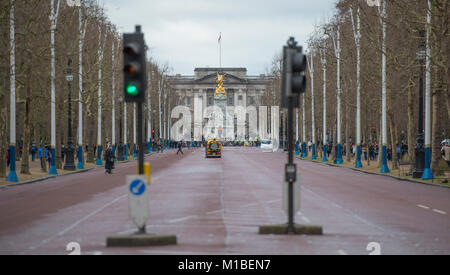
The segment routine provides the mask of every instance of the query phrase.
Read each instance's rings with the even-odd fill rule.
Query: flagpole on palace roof
[[[220,32],[218,41],[219,43],[219,67],[221,70],[221,32]]]

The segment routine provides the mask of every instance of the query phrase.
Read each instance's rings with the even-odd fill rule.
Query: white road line
[[[121,199],[129,195],[127,194],[120,196],[106,204],[100,208],[96,210],[84,217],[79,220],[70,226],[63,230],[58,233],[57,236],[61,236],[63,235],[77,226],[86,220],[95,215],[103,210]]]
[[[298,213],[300,215],[301,219],[304,219],[302,220],[309,224],[312,222],[305,216],[304,215],[300,210]]]
[[[445,215],[448,214],[446,212],[441,210],[435,209],[433,209],[434,212]]]
[[[212,211],[205,213],[208,215],[222,212],[223,210],[224,209],[220,209],[218,210]]]
[[[100,208],[94,211],[80,219],[68,227],[49,238],[45,239],[35,246],[29,247],[29,250],[33,250],[45,244],[46,244],[54,239],[63,235],[77,226],[86,220],[102,211],[106,208],[123,198],[124,198],[129,195],[127,194],[120,196],[106,204]]]
[[[311,222],[308,218],[302,215],[301,217],[306,223],[310,224]]]
[[[440,214],[444,215],[448,214],[446,212],[438,209],[432,209],[432,211],[433,211]],[[428,209],[427,210],[431,208],[429,207],[424,205],[418,204],[417,206],[424,209]]]
[[[339,255],[349,255],[343,250],[339,250],[337,251]]]
[[[194,218],[195,218],[199,217],[196,215],[192,215],[194,216],[187,216],[180,218],[169,220],[168,223],[175,223],[187,220]]]

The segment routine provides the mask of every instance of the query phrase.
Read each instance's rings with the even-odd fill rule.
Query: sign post
[[[129,215],[138,229],[138,234],[145,234],[146,230],[145,227],[148,216],[149,203],[148,198],[148,192],[147,177],[144,175],[128,175],[126,179],[127,181],[128,193],[129,211]]]
[[[295,214],[300,208],[300,175],[297,175],[297,167],[294,161],[294,109],[300,107],[300,94],[304,93],[306,88],[306,79],[304,72],[307,62],[306,57],[302,52],[302,46],[297,46],[297,42],[291,36],[283,50],[282,84],[281,93],[281,108],[287,108],[288,113],[287,122],[288,161],[285,167],[285,171],[282,196],[283,198],[283,207],[288,217],[288,224],[274,225],[263,225],[259,227],[259,234],[309,234],[322,235],[322,226],[302,225],[295,224],[294,218]]]
[[[136,26],[134,33],[124,34],[123,38],[124,50],[124,94],[125,102],[133,103],[137,105],[137,127],[138,159],[137,171],[139,175],[128,175],[126,179],[128,193],[129,215],[138,229],[138,233],[130,235],[112,236],[107,238],[107,246],[144,246],[167,245],[177,244],[177,240],[176,235],[159,235],[146,233],[146,223],[149,216],[149,192],[148,192],[150,177],[150,165],[145,165],[147,171],[144,170],[143,115],[142,105],[145,100],[147,87],[146,68],[147,63],[146,56],[146,49],[144,37],[140,26]]]
[[[282,201],[283,209],[285,212],[288,217],[289,215],[289,186],[292,185],[293,191],[293,216],[297,215],[296,214],[300,209],[300,203],[301,187],[300,174],[296,175],[296,180],[291,184],[285,184],[287,183],[282,184]]]

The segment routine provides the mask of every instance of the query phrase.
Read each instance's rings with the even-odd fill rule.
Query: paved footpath
[[[178,245],[168,246],[132,248],[109,248],[105,246],[106,236],[132,233],[137,230],[128,216],[127,191],[125,185],[125,175],[135,173],[135,162],[117,164],[114,175],[105,175],[101,167],[85,173],[65,176],[33,184],[0,189],[0,254],[67,254],[66,245],[72,241],[80,244],[82,254],[362,254],[368,254],[367,245],[372,242],[379,243],[381,254],[450,254],[450,189],[413,183],[308,161],[296,160],[302,183],[301,211],[294,217],[297,223],[323,225],[324,236],[257,235],[259,225],[284,223],[287,219],[281,208],[282,175],[287,157],[282,153],[264,153],[258,148],[226,148],[222,159],[205,159],[203,149],[177,156],[173,150],[147,157],[152,167],[152,182],[150,188],[150,217],[147,223],[147,232],[159,234],[177,234]]]

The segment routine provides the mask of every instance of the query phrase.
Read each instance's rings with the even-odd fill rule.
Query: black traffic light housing
[[[289,108],[289,101],[293,102],[293,108],[298,108],[300,104],[299,102],[300,94],[305,92],[306,86],[306,78],[304,74],[307,62],[306,56],[302,52],[302,47],[297,45],[297,43],[292,36],[288,41],[286,46],[283,47],[283,67],[282,78],[281,101],[282,107]]]
[[[147,87],[146,58],[146,51],[144,37],[140,26],[136,26],[136,31],[133,33],[123,33],[123,56],[124,64],[123,62],[124,82],[124,98],[125,102],[145,102],[145,95]]]

